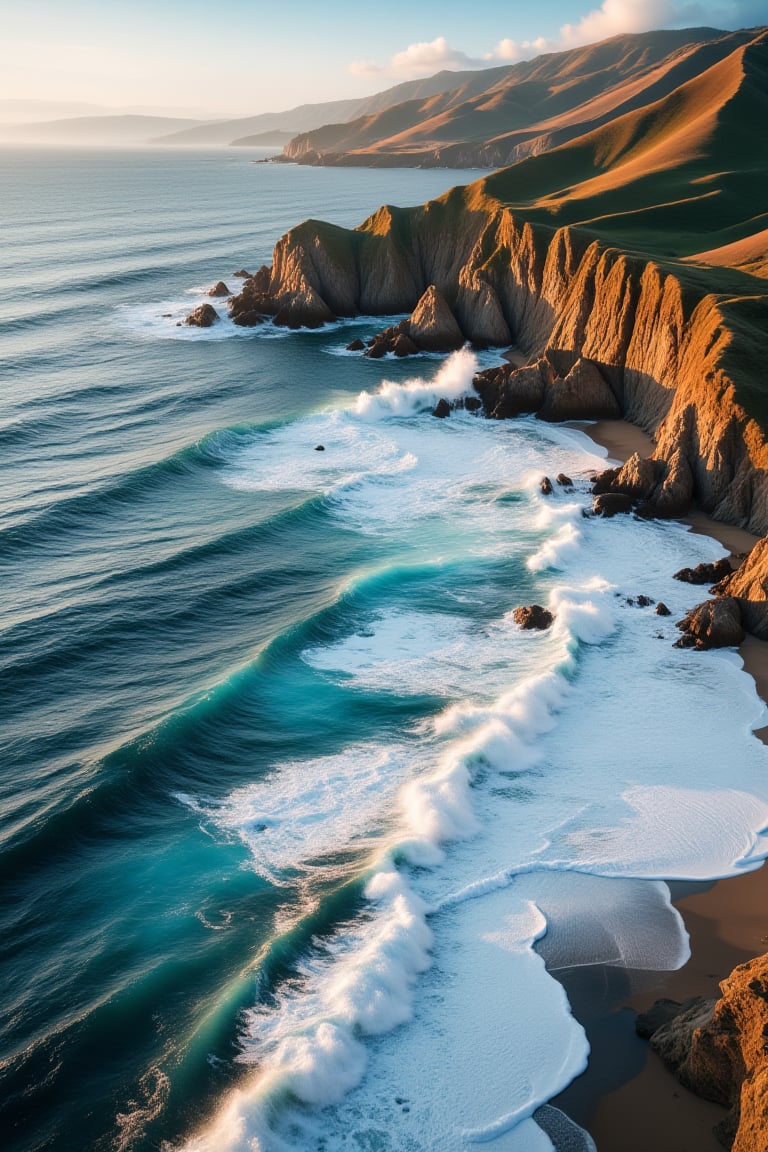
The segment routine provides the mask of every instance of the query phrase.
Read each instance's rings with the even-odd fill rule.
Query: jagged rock
[[[699,650],[715,648],[737,646],[743,641],[745,633],[742,624],[741,613],[738,602],[729,596],[712,600],[708,600],[693,608],[676,626],[683,632],[683,636],[675,643],[677,647],[694,647]]]
[[[594,514],[607,518],[611,518],[617,514],[624,513],[629,513],[632,509],[632,501],[630,497],[620,493],[605,493],[596,497],[593,502],[593,510]]]
[[[665,617],[671,615],[671,612],[664,602],[659,602],[656,607],[656,614],[660,616]]]
[[[242,269],[233,273],[233,278],[251,279],[251,273],[250,273],[243,269]]]
[[[402,332],[397,334],[393,342],[392,350],[397,357],[403,357],[419,353],[419,348],[409,336]]]
[[[666,465],[666,473],[652,494],[651,499],[657,516],[670,518],[683,515],[688,511],[693,497],[694,482],[690,465],[684,453],[678,448],[672,455]]]
[[[373,340],[365,350],[365,355],[370,358],[376,359],[381,358],[386,354],[387,350],[386,344],[384,340]]]
[[[220,318],[212,305],[205,303],[193,310],[186,318],[184,322],[187,325],[202,328],[207,328],[218,322]]]
[[[550,422],[557,422],[567,420],[620,418],[621,411],[615,396],[602,373],[592,361],[582,357],[578,359],[564,378],[556,377],[546,390],[544,402],[537,414],[540,419]]]
[[[540,480],[539,487],[543,495],[551,495],[553,491],[553,486],[551,480],[546,475]]]
[[[529,606],[521,606],[513,609],[513,618],[516,624],[523,630],[544,630],[550,627],[554,619],[553,614],[542,606],[534,604]]]
[[[638,606],[643,607],[649,607],[653,605],[654,601],[649,597],[642,594],[637,597],[637,602]]]
[[[218,281],[212,288],[208,290],[207,295],[211,297],[227,297],[232,295],[226,284],[222,281]]]
[[[351,343],[346,346],[346,350],[354,352],[361,351],[365,351],[365,343],[359,338],[355,338]]]
[[[571,478],[563,473],[558,473],[556,477],[556,481],[558,485],[569,488],[573,486],[573,482]]]
[[[446,399],[441,398],[433,410],[431,414],[435,417],[443,419],[450,416],[450,405]]]
[[[463,331],[471,334],[472,343],[474,348],[501,347],[512,344],[512,334],[505,318],[498,294],[489,282],[484,271],[475,270],[467,275],[459,274],[456,308],[458,318]]]
[[[638,453],[634,453],[618,471],[613,481],[611,490],[621,492],[635,499],[650,499],[657,486],[660,467],[658,462],[650,458],[642,458]]]
[[[538,412],[544,401],[545,389],[545,377],[540,361],[532,365],[517,369],[510,365],[504,365],[484,371],[476,376],[474,382],[475,388],[481,396],[487,413],[494,419],[506,419],[525,413]]]
[[[592,494],[596,496],[614,491],[614,484],[621,470],[620,466],[604,470],[594,478],[591,490]]]
[[[768,639],[768,536],[758,541],[745,560],[735,572],[726,574],[713,589],[718,595],[728,595],[738,600],[744,625],[747,630],[762,639]]]
[[[594,495],[609,492],[626,494],[637,502],[636,513],[642,519],[667,518],[684,514],[690,505],[693,493],[693,476],[686,456],[678,449],[672,456],[669,463],[650,457],[643,458],[636,452],[619,468],[607,469],[596,478],[592,490]]]
[[[434,285],[430,285],[420,299],[410,318],[409,325],[409,336],[421,350],[442,352],[458,349],[464,344],[465,338],[446,300]]]
[[[720,985],[722,996],[717,1001],[698,998],[680,1006],[681,1012],[652,1032],[650,1044],[690,1091],[730,1109],[728,1116],[715,1130],[719,1138],[735,1152],[761,1152],[768,1147],[768,1060],[766,1054],[768,1031],[768,955],[763,955],[737,967]]]
[[[272,270],[268,265],[261,265],[254,275],[249,278],[245,286],[253,293],[264,296],[268,296],[271,288]]]
[[[674,574],[674,578],[679,581],[695,585],[712,584],[731,575],[731,566],[726,558],[713,563],[700,563],[695,568],[685,567]]]

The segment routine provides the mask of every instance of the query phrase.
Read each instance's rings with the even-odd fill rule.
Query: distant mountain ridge
[[[6,142],[17,141],[28,143],[83,145],[135,145],[147,143],[157,134],[176,129],[189,129],[200,125],[201,121],[190,118],[170,117],[136,114],[117,115],[74,116],[53,120],[12,125],[0,124],[0,138]]]
[[[347,121],[298,135],[284,150],[285,159],[320,165],[502,167],[554,148],[598,128],[617,117],[663,98],[755,37],[756,29],[728,33],[711,27],[621,35],[593,45],[541,56],[506,68],[472,74],[472,82],[428,98],[417,98]]]
[[[340,123],[377,114],[392,106],[411,100],[421,100],[460,88],[470,91],[482,91],[492,79],[508,72],[508,65],[495,69],[462,72],[442,71],[430,77],[404,82],[374,95],[357,99],[302,105],[284,112],[268,113],[210,124],[197,128],[176,132],[154,141],[158,143],[190,146],[252,143],[249,137],[269,131],[288,131],[294,134],[312,131],[330,124]]]

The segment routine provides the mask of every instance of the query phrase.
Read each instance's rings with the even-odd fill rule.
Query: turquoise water
[[[254,995],[247,970],[272,931],[277,891],[243,867],[247,851],[238,843],[214,843],[173,795],[180,788],[222,797],[283,754],[335,743],[331,701],[304,697],[301,684],[276,687],[269,670],[296,651],[298,638],[329,626],[340,576],[370,562],[368,543],[332,523],[320,503],[300,493],[268,493],[255,500],[218,480],[225,453],[259,426],[300,414],[361,387],[359,363],[317,356],[325,337],[210,343],[151,341],[120,327],[117,309],[176,294],[266,259],[283,230],[313,212],[351,226],[384,201],[418,202],[462,178],[446,172],[312,174],[211,154],[4,151],[0,156],[3,246],[2,313],[3,595],[2,599],[3,869],[11,888],[2,923],[6,1006],[4,1130],[13,1148],[90,1146],[114,1132],[115,1114],[140,1092],[140,1079],[154,1064],[181,1061],[163,1117],[163,1132],[174,1132],[221,1080],[221,1073],[194,1060],[195,1051],[231,1052],[236,1009]],[[358,722],[398,723],[398,705],[384,701],[362,706]],[[227,932],[205,930],[201,918],[217,919],[224,904],[232,917]]]
[[[317,333],[176,328],[210,283],[268,260],[278,235],[309,214],[351,226],[383,203],[418,203],[474,175],[447,171],[360,171],[255,165],[243,154],[0,152],[2,364],[2,799],[2,1132],[10,1149],[152,1149],[166,1142],[214,1148],[464,1148],[479,1138],[503,1149],[550,1147],[528,1116],[585,1066],[584,1036],[530,945],[559,922],[566,964],[582,949],[590,910],[610,910],[590,931],[589,959],[675,967],[687,945],[662,880],[750,868],[761,856],[768,808],[763,747],[750,736],[762,710],[734,654],[669,656],[674,628],[625,605],[624,595],[651,592],[682,611],[689,593],[668,578],[679,565],[720,554],[719,546],[673,525],[583,522],[588,468],[600,465],[584,437],[529,420],[499,424],[461,413],[437,422],[428,413],[438,395],[463,395],[477,365],[469,353],[382,364],[343,354],[351,336],[376,330],[366,318]],[[508,617],[513,604],[551,598],[559,628],[543,637],[521,636]],[[577,478],[577,492],[542,501],[535,478],[564,468]],[[475,989],[494,1000],[493,1027],[475,1037],[466,1015]],[[629,711],[639,692],[657,721],[657,739]],[[504,963],[482,948],[507,923]],[[719,778],[740,741],[739,776]]]

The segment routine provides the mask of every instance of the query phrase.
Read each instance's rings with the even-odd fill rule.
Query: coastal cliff
[[[768,1040],[768,955],[763,955],[737,967],[720,985],[722,996],[717,1001],[698,997],[683,1004],[660,1000],[648,1014],[638,1017],[638,1033],[650,1037],[651,1047],[677,1075],[683,1085],[704,1098],[723,1105],[730,1111],[715,1131],[722,1144],[736,1152],[763,1152],[768,1145],[768,1062],[766,1055]]]
[[[546,354],[565,377],[580,358],[596,365],[613,393],[619,413],[651,434],[656,442],[654,457],[668,466],[684,457],[693,478],[693,497],[714,517],[765,535],[768,530],[768,396],[764,395],[762,341],[768,326],[768,297],[764,281],[730,269],[705,270],[683,262],[629,254],[575,227],[555,228],[527,221],[488,193],[485,180],[414,209],[384,207],[353,231],[309,219],[287,233],[276,244],[273,263],[246,282],[231,308],[236,323],[269,314],[280,324],[315,327],[338,317],[410,313],[432,284],[448,303],[465,338],[479,345],[513,346],[531,364]],[[493,403],[485,390],[486,410]]]

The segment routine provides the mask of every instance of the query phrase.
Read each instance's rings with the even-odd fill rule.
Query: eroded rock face
[[[186,318],[184,322],[187,325],[202,328],[208,328],[219,321],[218,314],[212,305],[205,303],[192,311]]]
[[[541,364],[538,363],[515,370],[512,365],[503,365],[478,374],[475,378],[475,388],[482,397],[487,414],[496,419],[504,419],[524,414],[538,412],[544,403],[546,376]]]
[[[520,606],[513,610],[513,618],[516,624],[523,630],[547,630],[553,622],[554,618],[553,614],[541,605]]]
[[[452,311],[441,292],[432,284],[427,289],[420,299],[410,318],[408,326],[408,335],[418,348],[427,351],[445,352],[460,348],[465,342],[465,338]]]
[[[739,603],[745,628],[750,632],[762,639],[768,639],[768,537],[757,542],[748,556],[735,572],[726,574],[714,588],[718,595],[725,595],[735,598]]]
[[[586,358],[579,358],[563,378],[556,377],[545,391],[544,402],[537,414],[540,419],[550,422],[587,419],[611,419],[621,417],[621,411],[612,390],[596,365]]]
[[[736,1152],[766,1152],[768,1140],[768,954],[737,967],[720,985],[722,996],[716,1001],[697,999],[679,1006],[679,1011],[651,1031],[651,1045],[687,1088],[730,1109],[726,1120],[715,1130],[722,1142]]]
[[[724,597],[713,600],[708,600],[693,608],[677,625],[683,634],[676,643],[675,647],[693,647],[699,650],[737,646],[743,641],[745,635],[738,601],[730,597]]]

